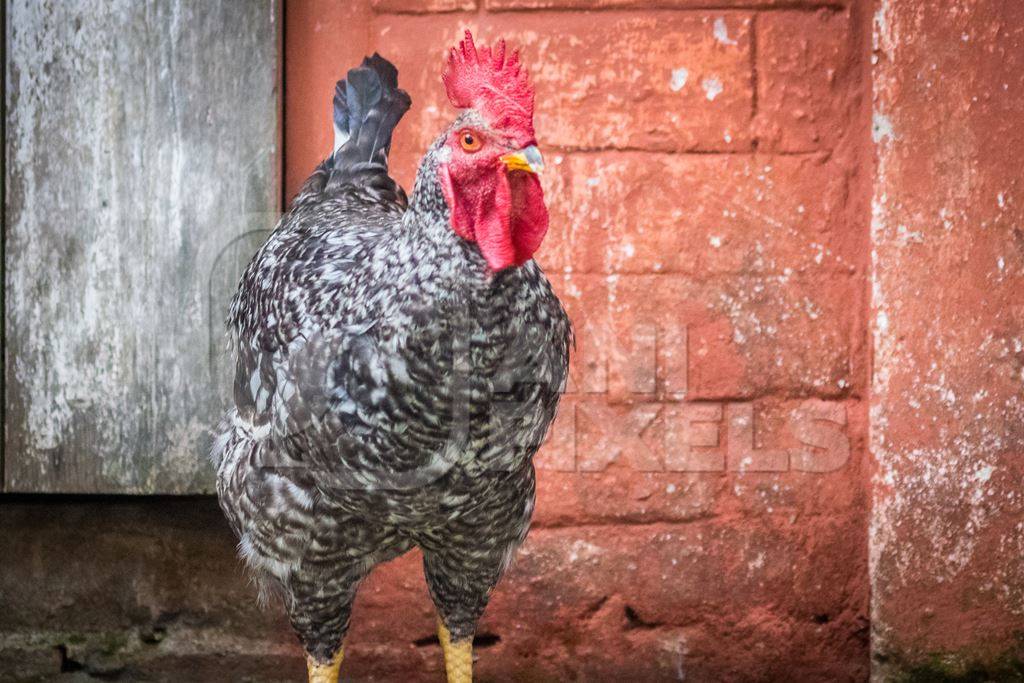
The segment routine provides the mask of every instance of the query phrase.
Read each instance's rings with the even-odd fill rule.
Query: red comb
[[[447,65],[442,78],[450,101],[458,108],[473,108],[479,111],[492,126],[503,129],[514,129],[532,139],[534,135],[532,120],[534,101],[534,91],[520,65],[518,51],[514,50],[506,56],[505,40],[499,40],[495,49],[475,46],[471,33],[467,30],[464,38],[457,47],[450,49]]]

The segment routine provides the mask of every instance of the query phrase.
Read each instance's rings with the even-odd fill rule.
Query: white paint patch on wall
[[[712,76],[704,79],[701,84],[706,96],[709,101],[713,101],[723,90],[722,82],[716,77]]]
[[[688,69],[684,67],[680,67],[671,71],[670,88],[674,93],[680,91],[686,84],[688,79],[689,73]]]
[[[713,26],[713,34],[717,42],[724,45],[737,45],[737,41],[729,38],[726,24],[723,17],[719,17],[715,19]]]
[[[873,113],[872,122],[872,139],[877,144],[887,139],[891,140],[895,139],[895,136],[891,120],[885,115],[877,111]]]

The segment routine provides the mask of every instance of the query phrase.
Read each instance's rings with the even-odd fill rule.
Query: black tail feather
[[[326,191],[348,184],[385,189],[391,186],[404,195],[388,175],[387,163],[394,129],[411,104],[411,98],[397,86],[397,68],[377,53],[364,59],[360,66],[349,71],[346,79],[337,82],[333,104],[333,116],[335,131],[335,143],[332,158],[328,160],[330,171]]]

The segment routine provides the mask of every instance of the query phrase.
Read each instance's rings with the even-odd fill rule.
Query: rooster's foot
[[[323,663],[307,654],[308,683],[338,683],[340,667],[343,659],[343,649],[339,648],[338,652],[334,656],[329,662]]]
[[[443,650],[448,683],[472,683],[472,637],[453,642],[449,630],[439,618],[438,623],[438,635]]]

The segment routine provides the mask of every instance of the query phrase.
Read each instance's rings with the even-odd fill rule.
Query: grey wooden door
[[[5,491],[155,493],[212,491],[212,469],[205,458],[211,431],[228,400],[229,378],[222,330],[227,304],[242,268],[276,218],[279,196],[278,0],[8,0],[6,8],[5,218],[5,401],[3,477]]]

